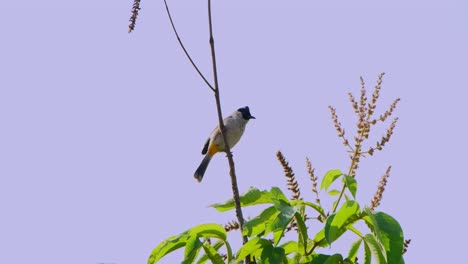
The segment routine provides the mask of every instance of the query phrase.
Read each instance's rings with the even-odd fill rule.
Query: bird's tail
[[[201,182],[202,179],[208,166],[210,161],[212,157],[208,154],[207,153],[199,166],[195,172],[194,177],[199,182]]]

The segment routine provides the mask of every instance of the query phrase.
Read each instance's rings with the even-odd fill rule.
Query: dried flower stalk
[[[297,230],[297,225],[296,221],[293,221],[286,227],[285,232],[286,233],[294,229],[295,230]]]
[[[375,87],[372,95],[372,99],[368,106],[368,115],[369,117],[372,116],[375,111],[376,105],[377,102],[380,95],[381,86],[383,79],[383,75],[384,77],[385,73],[381,73],[378,77],[376,86]]]
[[[382,150],[386,143],[388,143],[390,139],[393,134],[393,131],[395,127],[398,120],[398,118],[394,118],[394,119],[387,130],[385,135],[383,136],[379,142],[377,142],[375,149],[378,150]]]
[[[353,151],[353,150],[345,136],[345,131],[342,127],[341,123],[339,121],[337,113],[336,115],[336,110],[334,107],[330,106],[329,105],[329,109],[331,114],[332,121],[333,119],[334,126],[337,132],[339,137],[343,139],[343,144],[348,147]],[[356,104],[357,106],[357,103]]]
[[[388,110],[382,115],[379,118],[380,121],[385,122],[387,118],[391,116],[398,103],[398,102],[402,99],[398,98],[397,99],[393,101],[393,102],[390,106]]]
[[[318,177],[315,176],[315,169],[313,169],[312,165],[309,159],[307,157],[306,159],[306,163],[308,174],[310,175],[310,179],[312,182],[312,192],[314,192],[316,196],[316,202],[319,206],[320,205],[320,201],[318,192],[317,188],[318,182]]]
[[[383,197],[383,192],[385,191],[385,187],[387,183],[387,181],[390,175],[391,167],[392,166],[389,166],[386,171],[384,175],[382,177],[379,183],[379,185],[375,194],[374,195],[373,200],[372,198],[370,209],[373,210],[379,206],[381,201]]]
[[[291,200],[298,200],[300,197],[300,192],[298,184],[295,178],[294,172],[293,171],[289,164],[286,160],[281,152],[282,151],[277,151],[277,157],[283,168],[286,179],[287,177],[287,182],[288,188],[292,193]]]
[[[294,217],[294,220],[290,222],[290,224],[286,227],[285,232],[286,233],[294,229],[295,230],[297,231],[297,223]],[[306,221],[310,219],[312,219],[312,218],[307,216],[307,214],[304,214],[304,219],[302,220]]]
[[[351,103],[352,107],[356,114],[360,113],[359,112],[359,107],[357,102],[354,97],[352,93],[348,93],[349,99]]]
[[[402,252],[403,256],[407,251],[410,243],[411,243],[411,239],[408,239],[404,241],[403,254]]]
[[[226,232],[229,232],[230,231],[239,229],[240,227],[239,223],[236,221],[230,221],[232,222],[228,222],[225,226],[224,224],[224,230],[225,228]]]
[[[360,102],[360,110],[363,109],[367,108],[366,107],[367,102],[366,91],[364,80],[361,76],[360,78],[361,84]],[[366,115],[364,112],[364,116]]]
[[[129,19],[130,23],[128,28],[128,32],[130,33],[134,30],[136,23],[137,18],[139,13],[140,7],[140,1],[142,0],[134,0],[134,1],[131,13],[132,14],[130,20]]]
[[[347,175],[355,177],[361,158],[365,156],[366,154],[373,155],[376,150],[382,150],[384,146],[388,143],[393,133],[398,118],[394,119],[388,128],[385,135],[377,143],[375,147],[369,147],[367,151],[363,151],[364,141],[368,139],[371,131],[371,127],[378,122],[383,122],[392,115],[400,99],[398,98],[390,105],[389,109],[377,118],[373,118],[375,111],[377,102],[380,96],[380,92],[384,74],[386,73],[381,73],[378,77],[376,85],[372,94],[372,98],[369,100],[366,95],[366,91],[364,79],[360,77],[361,87],[359,101],[350,93],[348,94],[351,105],[358,118],[356,136],[354,136],[354,144],[351,145],[344,137],[344,130],[338,119],[335,107],[329,106],[333,123],[339,137],[344,140],[344,145],[348,146],[351,152],[349,156],[351,161],[349,171]],[[335,212],[345,190],[344,184],[342,190],[334,207],[332,212]]]

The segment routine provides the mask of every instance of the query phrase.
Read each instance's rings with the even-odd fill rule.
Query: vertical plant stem
[[[244,245],[248,241],[247,236],[243,236],[242,233],[244,222],[243,214],[242,213],[238,188],[234,162],[231,151],[226,138],[225,127],[223,121],[221,106],[220,98],[219,85],[218,81],[215,48],[213,34],[212,20],[211,9],[211,0],[208,0],[209,31],[210,35],[209,41],[211,49],[214,83],[214,93],[215,97],[218,116],[219,125],[224,142],[225,147],[225,151],[227,155],[228,160],[230,169],[230,176],[232,185],[233,197],[235,203],[236,209],[236,215],[239,222],[241,233],[243,240]]]
[[[361,155],[360,150],[361,148],[356,146],[353,154],[351,164],[347,175],[352,176],[351,174],[355,165],[357,155]],[[332,213],[335,213],[340,202],[340,201],[342,198],[346,189],[346,184],[344,181],[342,189],[336,203],[335,203]],[[363,144],[362,143],[361,141],[364,133],[364,129],[363,128],[360,134],[359,134],[357,139],[356,140],[360,142],[359,144]]]

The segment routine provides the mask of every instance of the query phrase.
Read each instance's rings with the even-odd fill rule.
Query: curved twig
[[[212,91],[215,92],[215,88],[211,85],[201,72],[192,59],[182,42],[180,38],[173,22],[172,17],[169,10],[166,0],[164,0],[165,5],[168,16],[174,32],[181,47],[189,60],[193,66],[200,76],[205,82]]]

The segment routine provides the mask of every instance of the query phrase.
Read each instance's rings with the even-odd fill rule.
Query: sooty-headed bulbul
[[[226,139],[228,144],[230,148],[233,148],[240,139],[244,132],[246,125],[250,119],[255,119],[255,117],[250,114],[249,107],[245,106],[247,107],[240,108],[229,116],[224,119],[223,122],[225,127]],[[217,126],[213,131],[210,136],[207,140],[201,153],[205,156],[201,163],[195,172],[194,176],[199,183],[202,180],[210,161],[215,154],[219,152],[224,152],[225,148],[223,138],[219,126]]]

